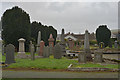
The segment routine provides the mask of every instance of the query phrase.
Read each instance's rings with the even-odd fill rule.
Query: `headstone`
[[[5,63],[8,64],[15,63],[15,59],[14,55],[15,53],[15,49],[14,45],[10,44],[6,46],[6,58]]]
[[[4,55],[5,51],[5,47],[3,43],[2,45],[2,55]]]
[[[62,29],[61,38],[61,42],[60,43],[62,55],[65,56],[67,55],[66,52],[65,46],[66,48],[66,46],[64,38],[64,29]]]
[[[35,52],[34,43],[33,45],[31,41],[30,44],[30,50],[31,56],[31,60],[35,60],[35,53],[34,50]]]
[[[37,44],[36,53],[39,54],[40,52],[40,47],[41,35],[41,31],[38,32]]]
[[[86,57],[86,53],[83,51],[81,51],[78,55],[78,62],[81,63],[86,63],[86,59],[87,61]]]
[[[74,41],[71,39],[70,38],[68,42],[69,46],[69,50],[70,48],[72,50],[74,47]]]
[[[3,43],[2,45],[2,40],[0,40],[0,55],[1,53],[3,54],[1,55],[5,55],[2,53],[3,52],[3,46],[2,48]]]
[[[45,45],[44,41],[41,41],[40,44],[40,50],[38,55],[41,56],[43,56],[43,52],[44,46]]]
[[[114,44],[114,48],[118,48],[118,46],[117,39]]]
[[[32,41],[30,41],[29,48],[29,52],[31,52],[31,47]]]
[[[64,42],[64,29],[62,29],[61,37],[61,41]]]
[[[101,49],[105,48],[104,43],[102,42],[99,43],[99,48]]]
[[[96,50],[94,53],[94,63],[102,63],[103,59],[103,54],[102,50]]]
[[[21,38],[17,41],[19,41],[19,51],[17,57],[20,58],[27,58],[27,55],[25,53],[25,44],[24,46],[25,39]]]
[[[62,57],[61,47],[59,43],[57,45],[56,43],[54,50],[55,50],[54,53],[54,58],[57,59],[61,59]]]
[[[44,45],[43,54],[44,59],[45,58],[49,58],[50,52],[49,51],[49,47],[47,46],[46,48]]]
[[[76,50],[79,51],[80,49],[79,45],[76,45]]]
[[[89,34],[88,30],[85,31],[84,44],[84,48],[86,55],[87,61],[92,61],[92,56],[90,51],[89,40]]]
[[[54,39],[51,33],[50,36],[48,40],[49,42],[49,47],[51,44],[53,48],[54,44]]]
[[[50,55],[54,53],[54,46],[53,48],[51,44],[49,47],[50,53]]]

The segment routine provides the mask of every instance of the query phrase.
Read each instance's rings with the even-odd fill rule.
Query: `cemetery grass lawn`
[[[90,67],[93,68],[91,67],[96,68],[94,67],[100,68],[98,67],[103,68],[110,68],[117,69],[118,67],[117,63],[116,65],[112,64],[103,65],[99,64],[90,63],[82,64],[78,64],[78,61],[77,60],[73,60],[67,59],[64,57],[61,59],[54,59],[53,56],[50,56],[50,58],[40,58],[36,59],[33,61],[30,59],[16,59],[16,63],[11,64],[7,67],[3,69],[34,69],[32,70],[37,69],[49,69],[53,70],[54,68],[54,70],[61,69],[67,69],[70,64],[73,64],[72,68],[73,67]],[[2,60],[4,63],[5,60],[5,56],[2,56]]]
[[[76,67],[80,68],[84,67],[95,68],[107,68],[118,69],[118,64],[105,64],[107,65],[97,64],[91,63],[87,63],[85,64],[73,64],[72,68],[73,67],[74,67],[78,68]]]
[[[16,61],[16,63],[11,64],[7,67],[5,68],[30,68],[35,69],[33,68],[38,69],[67,69],[68,66],[72,63],[77,63],[77,61],[75,60],[70,60],[63,57],[62,59],[54,59],[53,56],[50,56],[50,58],[40,58],[36,59],[33,61],[30,59],[18,59],[14,60]],[[3,56],[2,59],[3,63],[5,60],[5,56]]]

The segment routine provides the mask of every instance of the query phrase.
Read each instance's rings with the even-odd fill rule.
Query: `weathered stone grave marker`
[[[118,48],[118,46],[117,39],[114,43],[114,48]]]
[[[50,54],[50,55],[54,53],[54,48],[51,44],[49,47],[50,52],[49,50]]]
[[[50,34],[50,36],[48,40],[49,42],[49,47],[51,44],[53,48],[54,46],[54,39],[52,34]]]
[[[100,50],[96,50],[94,53],[94,63],[102,63],[103,59],[103,54],[102,50],[98,49]]]
[[[37,44],[36,53],[39,54],[40,52],[40,47],[41,35],[41,31],[38,32]]]
[[[30,43],[30,50],[31,56],[31,60],[35,60],[35,53],[34,50],[35,52],[34,43],[33,45],[31,40]]]
[[[86,59],[87,61],[86,57],[86,53],[83,51],[81,51],[78,55],[78,62],[81,63],[86,63]]]
[[[14,55],[15,53],[15,49],[14,45],[10,44],[6,46],[6,58],[5,63],[8,64],[15,63],[15,59]]]
[[[54,50],[55,50],[54,54],[54,58],[59,59],[63,58],[62,57],[61,47],[59,43],[57,45],[56,43]]]
[[[84,44],[84,48],[86,55],[87,61],[92,61],[92,57],[89,44],[89,33],[87,29],[85,32]]]
[[[49,47],[48,46],[46,47],[44,46],[43,52],[43,56],[44,58],[48,58],[50,54]]]
[[[46,42],[42,41],[40,43],[40,50],[38,55],[41,56],[43,56],[43,51],[45,43]]]
[[[17,57],[20,58],[27,58],[28,57],[25,53],[25,44],[24,46],[25,39],[21,38],[17,41],[19,41],[19,51]]]

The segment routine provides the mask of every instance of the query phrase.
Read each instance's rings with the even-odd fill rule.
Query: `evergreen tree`
[[[103,42],[105,45],[106,48],[108,46],[110,42],[111,32],[107,27],[107,25],[100,25],[99,28],[96,29],[96,37],[98,44],[101,42]]]
[[[20,8],[16,6],[11,9],[6,10],[3,15],[1,19],[2,21],[2,27],[3,29],[2,34],[2,38],[5,42],[6,46],[7,44],[11,44],[15,45],[16,48],[18,48],[18,39],[23,38],[26,40],[25,44],[28,51],[28,46],[30,38],[31,29],[30,28],[30,19],[29,14],[28,14],[23,10]]]

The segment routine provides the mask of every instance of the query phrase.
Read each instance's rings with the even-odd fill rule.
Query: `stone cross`
[[[89,39],[89,33],[87,29],[85,32],[84,43],[84,47],[85,53],[88,53],[86,55],[87,61],[92,61],[92,58],[90,50]]]
[[[83,51],[81,51],[78,55],[78,62],[81,63],[86,63],[86,59],[87,61],[86,57],[86,53]]]
[[[36,52],[38,55],[40,51],[40,47],[41,35],[41,31],[39,31],[38,34],[37,43],[37,47]]]
[[[15,59],[14,55],[15,53],[15,49],[14,45],[10,44],[6,46],[6,58],[5,63],[8,64],[15,63]]]
[[[55,45],[55,49],[53,50],[55,50],[54,54],[54,58],[57,59],[61,59],[62,57],[61,47],[59,43]]]
[[[102,50],[98,49],[100,50],[96,50],[94,53],[94,63],[102,63],[103,59],[103,54]]]
[[[31,41],[30,44],[30,50],[31,56],[31,60],[35,60],[35,53],[34,50],[35,52],[34,43],[33,45]]]

